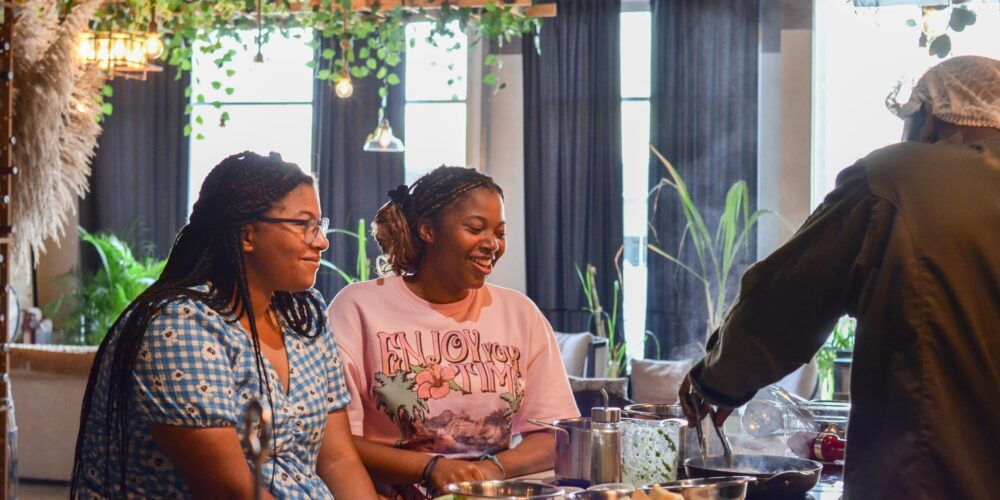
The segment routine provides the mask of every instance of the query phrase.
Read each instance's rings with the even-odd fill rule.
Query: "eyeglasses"
[[[259,222],[278,223],[285,223],[303,226],[303,240],[306,245],[310,245],[314,242],[318,235],[322,234],[325,235],[329,227],[329,218],[314,219],[316,218],[305,219],[281,218],[265,217],[258,218]]]

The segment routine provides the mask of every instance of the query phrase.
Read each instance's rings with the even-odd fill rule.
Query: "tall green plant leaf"
[[[658,195],[665,186],[676,193],[681,204],[685,225],[679,247],[675,255],[651,243],[646,245],[649,250],[675,264],[698,280],[703,287],[709,317],[706,326],[706,335],[720,326],[731,304],[731,299],[728,294],[728,287],[739,253],[749,251],[749,233],[762,215],[772,212],[765,210],[750,211],[750,199],[748,185],[743,181],[736,181],[727,192],[722,210],[714,232],[709,231],[704,219],[678,171],[656,148],[650,145],[650,149],[667,171],[668,177],[662,179],[651,191],[651,195]],[[680,259],[681,251],[689,241],[697,256],[697,267],[686,264]]]

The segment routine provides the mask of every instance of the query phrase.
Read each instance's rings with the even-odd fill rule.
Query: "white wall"
[[[522,58],[520,54],[502,54],[497,56],[503,66],[498,75],[500,81],[508,82],[508,87],[492,96],[487,89],[482,99],[483,105],[483,171],[492,177],[503,188],[505,197],[505,212],[507,223],[507,250],[490,279],[490,283],[526,292],[524,169]],[[470,70],[470,80],[474,77]]]
[[[758,208],[776,211],[781,217],[763,217],[758,226],[758,258],[764,258],[789,238],[809,214],[812,152],[812,9],[809,3],[796,0],[772,0],[763,2],[762,23],[762,51],[760,56],[759,107]]]

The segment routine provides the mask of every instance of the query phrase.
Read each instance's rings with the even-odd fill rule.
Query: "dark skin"
[[[417,272],[406,278],[405,283],[414,294],[432,303],[455,303],[468,296],[471,290],[484,286],[486,278],[506,249],[503,202],[499,194],[487,189],[479,188],[469,192],[444,209],[436,221],[425,219],[418,222],[418,233],[425,246]],[[491,461],[439,459],[430,477],[434,485],[441,492],[448,483],[464,481],[494,480],[520,476],[552,468],[554,463],[554,437],[545,430],[524,435],[518,446],[496,454],[504,469],[505,474]],[[355,437],[354,441],[363,460],[376,480],[390,484],[421,483],[423,470],[432,457],[426,454],[392,447]]]
[[[262,354],[277,372],[281,389],[287,393],[289,385],[288,359],[282,331],[270,310],[272,293],[281,290],[306,290],[314,284],[320,253],[330,245],[322,234],[306,245],[301,226],[287,224],[255,223],[244,226],[241,243],[247,272],[247,278]],[[242,449],[236,429],[232,426],[200,428],[156,424],[149,427],[155,443],[162,449],[196,498],[224,499],[252,498],[254,490],[254,477]],[[346,409],[328,413],[324,436],[317,459],[316,474],[338,498],[364,499],[377,498],[372,484],[353,445]],[[310,185],[303,184],[284,197],[266,216],[301,219],[320,218],[320,209],[315,189]],[[251,332],[248,316],[244,315],[239,322],[245,332]],[[261,498],[273,498],[265,488]]]
[[[925,143],[943,142],[956,145],[977,143],[993,139],[1000,138],[1000,129],[991,127],[977,127],[956,125],[940,120],[929,113],[919,112],[906,119],[904,125],[903,140],[916,140]],[[688,374],[681,385],[678,392],[679,399],[690,426],[695,426],[697,422],[694,409],[700,408],[699,415],[703,418],[707,415],[713,415],[715,425],[721,427],[724,422],[735,409],[721,406],[715,407],[707,402],[693,387]]]

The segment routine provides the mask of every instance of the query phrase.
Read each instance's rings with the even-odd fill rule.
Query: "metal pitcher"
[[[563,419],[547,422],[535,419],[528,419],[531,423],[555,430],[556,449],[555,464],[554,470],[556,479],[561,483],[581,485],[589,485],[591,480],[592,432],[590,418],[582,417],[581,418]]]

